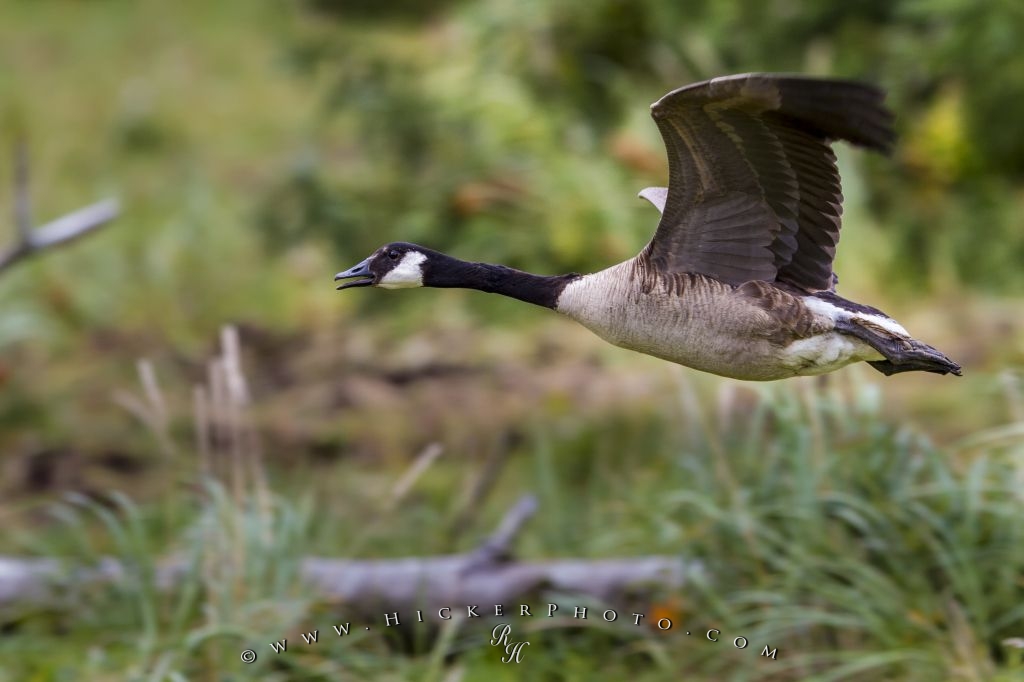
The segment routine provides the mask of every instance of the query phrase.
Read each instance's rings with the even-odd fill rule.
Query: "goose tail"
[[[890,318],[879,311],[861,306],[864,312],[860,311],[849,317],[838,319],[835,326],[838,331],[860,338],[882,355],[883,359],[867,362],[876,370],[888,376],[899,373],[911,371],[925,371],[944,375],[949,374],[962,377],[961,366],[936,348],[912,338],[897,324]],[[851,307],[858,304],[847,303]]]
[[[924,371],[943,375],[950,374],[957,376],[962,376],[961,366],[944,354],[933,347],[913,339],[902,339],[902,344],[895,348],[890,344],[884,349],[876,347],[887,359],[868,362],[873,368],[887,376],[908,371]]]

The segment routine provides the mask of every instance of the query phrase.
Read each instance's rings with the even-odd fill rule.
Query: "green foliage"
[[[671,632],[567,620],[554,629],[525,624],[532,645],[522,670],[546,680],[592,679],[598,674],[652,681],[678,679],[678,670],[700,680],[1012,680],[1021,670],[1015,642],[1024,628],[1020,575],[1024,570],[1019,425],[966,439],[962,450],[937,448],[915,431],[886,423],[873,385],[771,386],[754,394],[723,394],[714,413],[702,410],[686,384],[680,384],[680,404],[657,417],[648,413],[605,423],[583,422],[569,415],[532,431],[514,457],[486,517],[492,517],[524,488],[539,492],[541,512],[522,536],[523,556],[619,556],[637,553],[671,553],[702,565],[678,595],[663,595],[660,608],[674,621]],[[81,499],[60,513],[79,538],[99,537],[129,570],[115,591],[93,590],[74,613],[58,619],[67,652],[86,646],[95,652],[78,663],[21,648],[14,679],[59,679],[73,670],[92,679],[232,679],[239,674],[290,680],[349,679],[501,679],[506,674],[479,632],[448,628],[434,634],[425,629],[412,656],[398,655],[380,632],[367,633],[244,666],[235,660],[242,649],[331,621],[331,611],[296,581],[297,557],[329,551],[360,554],[373,537],[400,538],[412,518],[432,518],[413,543],[391,549],[397,555],[451,552],[444,529],[459,512],[448,493],[464,475],[461,464],[440,462],[397,509],[368,508],[392,486],[375,468],[351,462],[323,495],[297,503],[257,490],[242,496],[208,484],[197,499],[176,494],[172,516],[191,521],[159,527],[127,498],[115,495],[113,510]],[[181,589],[163,593],[154,582],[159,555],[186,558]],[[0,645],[17,648],[27,638],[48,641],[46,621],[28,620]],[[683,634],[721,630],[719,644]],[[779,652],[774,662],[758,655],[765,643]],[[731,641],[739,635],[749,639],[749,649],[737,651]],[[86,545],[76,560],[95,558],[101,552]]]
[[[334,83],[314,133],[319,156],[304,163],[265,204],[263,223],[280,237],[320,232],[332,238],[344,260],[354,259],[388,239],[424,240],[435,247],[541,270],[593,270],[634,252],[656,223],[653,213],[631,210],[630,194],[645,184],[664,183],[662,151],[652,124],[644,120],[645,104],[671,88],[695,80],[733,72],[777,70],[833,74],[877,80],[890,89],[903,140],[894,163],[873,160],[867,172],[870,204],[888,242],[878,273],[915,287],[949,278],[996,290],[1024,285],[1013,264],[1024,258],[1024,237],[1017,228],[1024,153],[1015,122],[1024,108],[1024,65],[1015,46],[1024,34],[1024,17],[1014,1],[921,3],[915,2],[721,2],[665,3],[655,0],[512,4],[484,0],[454,6],[433,21],[396,27],[388,22],[356,21],[339,8],[337,24],[297,38],[295,53],[304,55],[303,68]]]
[[[42,628],[35,628],[31,616],[16,626],[23,634],[18,639],[1,643],[9,667],[0,673],[0,680],[43,679],[106,679],[113,673],[126,680],[175,681],[237,669],[241,644],[272,639],[297,624],[311,606],[297,579],[298,564],[308,533],[312,509],[308,500],[293,502],[255,493],[241,499],[231,495],[216,481],[204,481],[200,504],[182,497],[173,511],[188,521],[173,545],[156,547],[153,541],[167,534],[166,520],[116,492],[102,502],[76,495],[53,509],[54,515],[66,525],[75,544],[68,552],[63,541],[49,549],[71,563],[115,578],[75,586],[88,572],[70,573],[66,597],[77,605],[70,617],[56,617],[48,632],[44,612]],[[17,657],[12,655],[23,639],[44,641],[68,628],[91,650],[88,657],[48,654],[45,648],[29,647]],[[111,555],[119,561],[119,572],[109,574]],[[301,671],[303,662],[292,661]]]

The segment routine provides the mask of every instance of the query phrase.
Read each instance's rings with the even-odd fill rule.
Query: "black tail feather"
[[[888,376],[906,371],[924,371],[943,375],[950,374],[957,376],[962,376],[961,366],[943,356],[943,360],[936,360],[928,359],[924,360],[910,359],[897,364],[889,360],[869,361],[868,364],[878,371]]]
[[[950,374],[962,376],[961,366],[933,347],[913,339],[897,337],[883,331],[862,325],[850,320],[836,325],[838,330],[860,338],[881,353],[885,359],[867,362],[875,369],[888,376],[906,371],[923,371],[945,375]]]

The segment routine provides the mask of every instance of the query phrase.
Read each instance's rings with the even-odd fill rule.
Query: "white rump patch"
[[[893,319],[881,315],[847,311],[813,296],[808,296],[801,298],[807,308],[814,313],[828,318],[834,321],[841,320],[861,320],[869,323],[899,337],[910,338],[909,332]]]
[[[418,251],[409,251],[395,267],[383,276],[377,286],[381,288],[391,289],[423,287],[423,273],[421,265],[426,259],[426,255]]]
[[[825,317],[833,321],[849,318],[850,313],[816,297],[812,296],[806,296],[801,299],[805,305],[811,312]]]
[[[857,313],[852,315],[853,319],[857,319],[867,321],[897,336],[906,338],[910,338],[909,332],[893,319],[878,315]]]

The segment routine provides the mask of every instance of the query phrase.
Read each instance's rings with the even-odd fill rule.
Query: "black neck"
[[[565,286],[580,275],[575,274],[548,276],[536,275],[500,265],[466,262],[440,253],[441,258],[432,258],[424,269],[424,286],[444,288],[466,288],[503,295],[537,305],[553,309]]]

